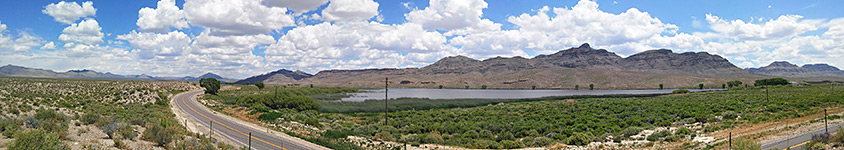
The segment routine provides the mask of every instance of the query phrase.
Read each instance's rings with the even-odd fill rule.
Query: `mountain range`
[[[256,82],[263,82],[267,84],[285,85],[289,84],[367,88],[376,88],[383,87],[385,78],[389,78],[390,87],[411,87],[434,88],[441,86],[448,88],[478,88],[485,85],[491,88],[549,88],[570,89],[578,86],[585,88],[592,84],[599,88],[626,89],[655,88],[662,83],[668,88],[684,88],[697,87],[699,83],[711,88],[718,88],[727,81],[738,80],[749,83],[761,78],[782,77],[798,80],[844,80],[844,71],[826,64],[808,64],[801,67],[787,62],[778,61],[764,67],[740,69],[721,56],[702,52],[690,52],[678,53],[665,49],[648,50],[624,58],[604,49],[594,49],[588,44],[562,50],[552,54],[540,55],[531,58],[517,57],[496,57],[482,60],[478,60],[463,56],[452,56],[443,58],[432,64],[421,68],[394,68],[343,70],[324,70],[314,74],[283,69],[251,77],[241,80],[228,79],[212,73],[207,73],[198,77],[155,77],[147,75],[120,75],[89,70],[72,70],[65,72],[55,72],[51,70],[37,69],[9,65],[0,67],[0,76],[54,78],[97,79],[140,80],[163,80],[196,81],[202,78],[216,78],[226,83],[243,84],[252,84]]]
[[[214,78],[219,80],[222,82],[230,83],[237,80],[222,77],[212,73],[207,73],[197,77],[192,77],[188,76],[182,77],[157,77],[144,74],[138,75],[123,75],[113,74],[109,72],[104,73],[86,69],[80,70],[70,70],[66,72],[56,72],[52,70],[48,70],[11,65],[8,65],[0,67],[0,77],[23,77],[46,78],[84,79],[93,79],[116,80],[158,80],[181,81],[198,81],[203,78]]]
[[[815,77],[844,77],[844,72],[838,68],[827,64],[806,64],[801,67],[791,63],[784,61],[776,61],[766,66],[758,68],[747,68],[747,70],[753,73],[773,76],[786,77],[796,77],[800,78]]]
[[[598,88],[654,88],[663,83],[668,87],[695,87],[699,84],[704,84],[709,87],[720,87],[721,84],[731,80],[741,80],[747,83],[764,76],[751,73],[735,66],[723,57],[703,52],[697,52],[675,53],[670,50],[662,49],[645,51],[625,58],[604,49],[593,49],[588,43],[583,45],[547,55],[540,55],[529,59],[517,56],[509,58],[501,57],[478,60],[463,56],[454,56],[446,57],[430,65],[420,68],[395,69],[325,70],[319,72],[311,77],[306,77],[297,79],[291,76],[285,76],[284,80],[261,80],[265,83],[272,84],[313,84],[319,86],[334,86],[372,88],[383,87],[385,78],[389,78],[392,87],[416,87],[435,88],[441,85],[447,88],[476,88],[486,85],[491,88],[529,88],[534,85],[540,88],[573,88],[578,84],[582,89],[593,83]],[[280,79],[283,74],[270,73],[254,77],[249,82],[257,82],[256,77],[275,76]],[[289,72],[285,69],[276,72]]]

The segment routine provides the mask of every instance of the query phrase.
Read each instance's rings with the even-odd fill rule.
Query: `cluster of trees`
[[[769,78],[771,79],[766,79],[756,80],[754,84],[756,86],[777,85],[785,85],[789,84],[789,81],[785,79],[781,78]]]
[[[740,86],[742,83],[741,81],[735,80],[736,81],[731,81],[727,82],[727,84],[729,88],[736,87]]]
[[[313,110],[320,109],[321,105],[312,98],[307,96],[294,94],[285,91],[277,94],[272,93],[266,94],[260,94],[243,96],[237,99],[236,103],[237,105],[246,106],[254,108],[265,108],[276,109],[287,108],[299,110]]]

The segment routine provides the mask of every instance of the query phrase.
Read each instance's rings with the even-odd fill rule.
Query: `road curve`
[[[805,149],[806,144],[810,141],[813,135],[821,134],[826,132],[824,128],[820,128],[809,132],[798,135],[793,136],[783,139],[769,143],[761,145],[763,150],[774,149]],[[839,127],[844,126],[844,122],[839,124],[829,125],[829,129],[830,135],[838,131]]]
[[[217,114],[210,112],[205,106],[198,103],[195,99],[196,96],[204,91],[200,90],[193,90],[195,91],[184,92],[176,95],[173,99],[179,109],[187,114],[191,120],[192,119],[207,127],[213,121],[212,129],[214,133],[219,134],[243,146],[248,146],[250,142],[249,135],[251,132],[251,147],[255,150],[296,150],[323,149],[325,147],[314,147],[312,143],[300,143],[305,141],[284,138],[266,133],[266,129],[255,129],[220,116]]]

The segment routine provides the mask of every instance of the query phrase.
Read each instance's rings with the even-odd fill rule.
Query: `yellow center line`
[[[224,126],[225,127],[229,129],[237,132],[243,135],[248,136],[250,136],[238,130],[232,128],[227,125],[222,123],[207,116],[201,113],[200,113],[190,106],[183,100],[183,104],[193,111],[210,120]],[[287,149],[274,144],[268,142],[253,136],[252,137],[252,138],[262,142],[278,148],[285,150],[287,150]]]

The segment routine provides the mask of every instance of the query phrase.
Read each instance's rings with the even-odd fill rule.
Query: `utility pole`
[[[251,150],[251,140],[252,142],[251,138],[252,140],[252,135],[250,131],[249,133],[248,146],[248,148]]]
[[[731,141],[732,137],[731,139],[732,136],[730,135],[732,135],[730,131],[729,133],[729,144],[728,149],[732,150],[731,149],[732,143],[732,139]]]
[[[771,102],[769,100],[769,96],[768,87],[765,87],[766,91],[766,102]]]
[[[827,114],[827,109],[824,109],[824,116],[825,128],[825,132],[828,136],[828,129]]]
[[[211,136],[213,128],[213,121],[209,121],[209,133],[208,136],[210,140],[211,138]]]
[[[384,110],[385,116],[385,125],[389,124],[388,123],[388,115],[387,117],[388,113],[388,77],[385,77],[385,112]]]

